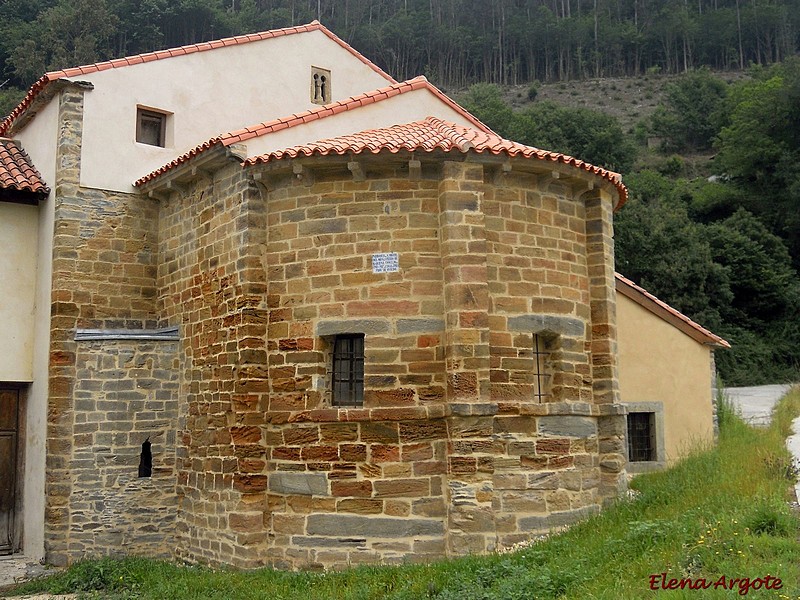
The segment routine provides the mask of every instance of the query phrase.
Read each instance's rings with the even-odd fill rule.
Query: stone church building
[[[493,551],[596,512],[625,487],[626,411],[619,390],[612,212],[627,200],[619,175],[569,157],[504,140],[422,78],[398,83],[316,21],[308,25],[221,40],[45,74],[0,126],[0,233],[5,241],[0,276],[8,291],[0,309],[0,526],[0,547],[63,565],[88,556],[123,552],[242,567],[332,567],[365,562],[397,562]],[[723,341],[694,336],[704,348]]]

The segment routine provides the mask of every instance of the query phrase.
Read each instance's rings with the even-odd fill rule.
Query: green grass
[[[162,599],[375,599],[502,600],[542,599],[741,598],[740,590],[649,590],[649,576],[666,572],[668,578],[705,578],[713,584],[723,575],[729,578],[779,577],[784,584],[782,590],[748,590],[747,598],[798,598],[800,594],[800,548],[797,517],[787,504],[794,470],[783,443],[793,417],[800,414],[800,389],[789,394],[776,409],[771,428],[758,430],[748,427],[725,405],[720,410],[721,428],[718,446],[694,454],[668,471],[638,477],[631,486],[639,493],[635,499],[620,501],[601,514],[546,540],[514,553],[398,567],[360,567],[332,573],[291,573],[266,570],[246,573],[180,565],[137,558],[83,562],[56,576],[22,585],[14,593],[85,591],[86,597]]]

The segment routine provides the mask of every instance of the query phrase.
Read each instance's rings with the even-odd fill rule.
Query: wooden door
[[[18,428],[19,390],[13,389],[0,389],[0,554],[10,554],[13,549],[16,496]]]

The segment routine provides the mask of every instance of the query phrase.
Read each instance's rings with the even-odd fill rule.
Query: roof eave
[[[183,162],[160,173],[149,175],[147,180],[142,183],[135,182],[134,185],[140,192],[149,196],[158,198],[173,191],[182,189],[186,183],[194,179],[200,174],[212,174],[232,162],[243,162],[246,157],[246,146],[239,144],[227,146],[217,142],[210,147]]]
[[[13,189],[9,188],[0,189],[0,202],[12,203],[36,206],[48,197],[50,190],[46,188],[37,191]]]
[[[68,88],[87,90],[91,90],[95,87],[90,82],[82,81],[74,81],[67,79],[50,79],[46,74],[31,88],[26,96],[0,124],[0,135],[11,138],[24,128],[38,113],[44,107],[61,91]]]
[[[637,304],[660,318],[702,345],[715,348],[730,349],[730,343],[699,325],[675,309],[667,305],[650,294],[620,274],[615,272],[616,290]]]

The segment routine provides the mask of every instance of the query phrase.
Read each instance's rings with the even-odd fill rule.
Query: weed
[[[751,513],[747,516],[747,526],[749,530],[756,534],[761,534],[775,536],[789,536],[798,528],[794,518],[789,513],[785,504],[775,502],[768,499],[762,499],[753,509]]]

